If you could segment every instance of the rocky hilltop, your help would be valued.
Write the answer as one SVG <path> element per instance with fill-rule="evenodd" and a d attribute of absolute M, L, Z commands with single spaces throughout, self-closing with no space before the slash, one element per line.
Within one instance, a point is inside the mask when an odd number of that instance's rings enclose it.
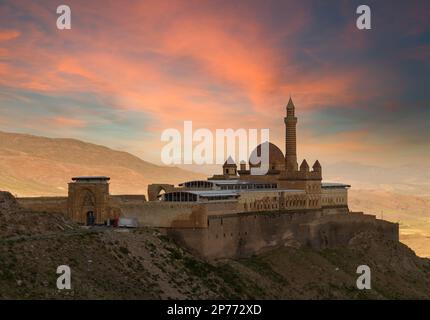
<path fill-rule="evenodd" d="M 86 229 L 77 225 L 60 215 L 26 211 L 20 208 L 13 196 L 7 192 L 0 192 L 0 299 L 166 299 L 170 298 L 183 299 L 410 299 L 430 299 L 430 260 L 417 257 L 413 251 L 401 243 L 380 239 L 372 233 L 362 233 L 353 238 L 347 247 L 318 251 L 307 248 L 281 247 L 247 259 L 231 260 L 205 261 L 182 249 L 156 229 L 147 228 L 131 230 L 100 228 Z M 370 266 L 372 273 L 372 290 L 362 291 L 356 289 L 356 267 L 363 264 Z M 56 289 L 57 267 L 64 264 L 70 266 L 72 271 L 72 290 L 60 291 Z"/>

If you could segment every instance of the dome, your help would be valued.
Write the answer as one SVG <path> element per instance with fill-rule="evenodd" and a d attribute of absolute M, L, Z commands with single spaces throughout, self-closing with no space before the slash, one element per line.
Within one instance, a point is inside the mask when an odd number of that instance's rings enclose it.
<path fill-rule="evenodd" d="M 280 170 L 278 171 L 284 170 L 285 166 L 285 158 L 283 152 L 274 144 L 269 142 L 265 142 L 259 145 L 252 151 L 249 159 L 249 163 L 250 167 L 260 167 L 260 162 L 257 157 L 261 157 L 262 145 L 268 144 L 269 154 L 269 170 Z M 263 150 L 267 147 L 263 146 Z"/>

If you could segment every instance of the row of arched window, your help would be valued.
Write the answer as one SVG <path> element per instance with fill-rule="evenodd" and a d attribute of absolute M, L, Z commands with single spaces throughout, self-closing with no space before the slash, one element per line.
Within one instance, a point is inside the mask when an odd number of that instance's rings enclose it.
<path fill-rule="evenodd" d="M 324 205 L 325 204 L 341 204 L 346 203 L 346 198 L 344 197 L 334 197 L 336 198 L 330 197 L 323 197 L 322 201 Z"/>
<path fill-rule="evenodd" d="M 272 201 L 268 200 L 256 200 L 252 202 L 248 203 L 245 203 L 244 206 L 245 210 L 249 209 L 250 210 L 268 210 L 279 209 L 279 202 L 275 196 Z M 281 205 L 286 208 L 294 208 L 306 207 L 306 200 L 304 199 L 293 199 L 289 200 L 285 200 Z M 318 200 L 313 200 L 312 205 L 316 205 L 318 204 Z"/>
<path fill-rule="evenodd" d="M 309 200 L 309 205 L 310 207 L 314 207 L 318 206 L 318 199 L 311 199 L 313 200 Z"/>

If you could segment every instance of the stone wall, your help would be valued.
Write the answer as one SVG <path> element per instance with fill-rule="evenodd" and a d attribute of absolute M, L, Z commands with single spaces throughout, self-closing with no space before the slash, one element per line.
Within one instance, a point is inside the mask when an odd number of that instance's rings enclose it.
<path fill-rule="evenodd" d="M 227 201 L 208 203 L 203 204 L 194 202 L 172 202 L 152 201 L 141 203 L 129 203 L 125 202 L 121 203 L 120 208 L 122 217 L 131 218 L 136 218 L 141 226 L 147 226 L 167 228 L 207 228 L 207 215 L 219 215 L 236 213 L 238 207 L 237 200 L 232 201 Z"/>
<path fill-rule="evenodd" d="M 376 216 L 372 215 L 366 215 L 362 213 L 350 213 L 346 215 L 343 214 L 324 216 L 317 220 L 309 223 L 306 226 L 309 237 L 308 244 L 315 249 L 320 249 L 341 246 L 346 246 L 354 235 L 363 232 L 375 232 L 383 235 L 388 239 L 395 241 L 399 241 L 399 226 L 397 223 L 393 223 L 383 220 L 376 219 Z"/>
<path fill-rule="evenodd" d="M 300 224 L 316 218 L 321 214 L 317 211 L 311 212 L 288 212 L 280 213 L 270 212 L 264 213 L 260 212 L 235 214 L 218 216 L 208 216 L 208 227 L 200 230 L 171 229 L 167 230 L 168 235 L 171 236 L 181 244 L 200 255 L 209 258 L 241 257 L 256 253 L 266 248 L 279 245 L 282 242 L 297 242 L 296 238 L 299 233 Z"/>
<path fill-rule="evenodd" d="M 124 203 L 121 206 L 121 216 L 128 218 L 136 218 L 141 226 L 171 227 L 177 225 L 175 226 L 186 228 L 201 227 L 205 226 L 203 219 L 205 218 L 203 209 L 195 203 L 159 202 L 147 202 L 142 204 Z"/>
<path fill-rule="evenodd" d="M 59 213 L 67 215 L 67 197 L 30 197 L 26 198 L 17 198 L 18 204 L 23 208 L 30 211 L 41 212 L 55 213 Z"/>
<path fill-rule="evenodd" d="M 321 202 L 322 206 L 343 206 L 348 204 L 348 190 L 345 188 L 323 188 L 321 194 Z"/>
<path fill-rule="evenodd" d="M 110 199 L 113 200 L 117 200 L 121 203 L 143 203 L 147 201 L 145 195 L 110 195 Z"/>
<path fill-rule="evenodd" d="M 295 246 L 308 246 L 317 249 L 347 245 L 349 240 L 362 231 L 372 231 L 377 232 L 392 240 L 398 240 L 398 224 L 377 220 L 373 215 L 353 214 L 345 214 L 343 209 L 337 214 L 324 215 L 322 210 L 306 210 L 301 211 L 291 211 L 259 213 L 246 213 L 218 216 L 208 216 L 208 223 L 207 228 L 195 229 L 171 228 L 164 231 L 179 243 L 188 248 L 195 253 L 208 259 L 221 258 L 232 258 L 245 257 L 273 247 L 286 245 Z"/>

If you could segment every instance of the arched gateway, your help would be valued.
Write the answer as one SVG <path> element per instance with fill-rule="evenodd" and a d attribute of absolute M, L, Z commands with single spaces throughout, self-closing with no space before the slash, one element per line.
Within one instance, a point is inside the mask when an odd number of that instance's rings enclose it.
<path fill-rule="evenodd" d="M 76 177 L 72 178 L 73 182 L 69 183 L 68 206 L 68 211 L 70 218 L 80 223 L 88 225 L 103 224 L 109 218 L 109 210 L 108 206 L 109 196 L 109 177 L 98 176 L 96 177 Z"/>

